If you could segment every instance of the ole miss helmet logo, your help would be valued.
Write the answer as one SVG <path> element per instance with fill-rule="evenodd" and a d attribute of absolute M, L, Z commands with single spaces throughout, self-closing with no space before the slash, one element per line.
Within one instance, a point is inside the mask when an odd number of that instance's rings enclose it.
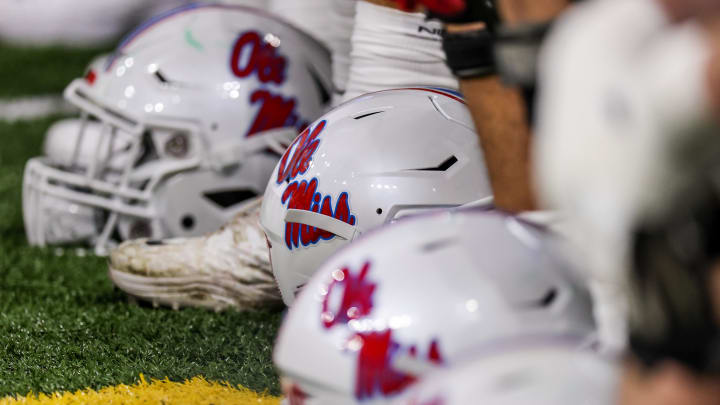
<path fill-rule="evenodd" d="M 372 297 L 376 287 L 376 284 L 366 278 L 370 268 L 370 264 L 368 261 L 362 268 L 357 275 L 352 273 L 349 269 L 345 268 L 333 272 L 332 276 L 333 280 L 328 286 L 326 296 L 323 301 L 322 310 L 322 319 L 323 325 L 327 330 L 338 324 L 345 324 L 354 319 L 358 319 L 369 315 L 373 307 Z M 338 307 L 332 307 L 330 301 L 334 294 L 340 299 L 336 300 Z"/>
<path fill-rule="evenodd" d="M 319 190 L 320 186 L 318 178 L 313 178 L 308 180 L 296 178 L 305 174 L 310 167 L 313 157 L 321 142 L 320 136 L 328 123 L 323 119 L 312 128 L 308 127 L 299 135 L 287 150 L 279 163 L 277 175 L 275 179 L 276 184 L 285 187 L 280 202 L 289 209 L 294 209 L 310 211 L 329 216 L 355 226 L 356 219 L 350 210 L 350 198 L 348 192 L 341 192 L 334 204 L 330 195 L 325 195 Z M 285 226 L 285 245 L 289 249 L 315 244 L 322 240 L 334 239 L 335 235 L 325 230 L 319 228 L 301 224 L 288 222 Z"/>
<path fill-rule="evenodd" d="M 244 79 L 255 76 L 262 86 L 252 92 L 249 99 L 250 105 L 259 105 L 257 114 L 245 136 L 249 137 L 261 132 L 276 128 L 287 127 L 295 127 L 300 131 L 308 125 L 308 121 L 302 119 L 297 111 L 297 100 L 293 97 L 285 97 L 281 94 L 276 93 L 271 87 L 282 87 L 287 78 L 287 68 L 289 63 L 286 57 L 280 53 L 277 44 L 264 39 L 258 32 L 250 31 L 240 34 L 232 47 L 230 59 L 230 68 L 234 76 Z"/>
<path fill-rule="evenodd" d="M 360 348 L 352 354 L 357 356 L 355 396 L 358 400 L 369 399 L 379 395 L 386 396 L 399 393 L 416 381 L 416 377 L 395 370 L 392 365 L 395 358 L 401 354 L 416 358 L 423 357 L 429 362 L 437 364 L 443 363 L 438 341 L 431 340 L 427 349 L 420 353 L 417 345 L 402 345 L 393 338 L 393 330 L 389 328 L 385 329 L 351 333 L 347 340 Z M 346 267 L 332 273 L 332 279 L 325 290 L 320 318 L 323 328 L 327 330 L 354 322 L 361 322 L 372 316 L 372 311 L 375 304 L 373 297 L 379 285 L 370 279 L 371 262 L 364 263 L 361 269 L 356 273 Z"/>

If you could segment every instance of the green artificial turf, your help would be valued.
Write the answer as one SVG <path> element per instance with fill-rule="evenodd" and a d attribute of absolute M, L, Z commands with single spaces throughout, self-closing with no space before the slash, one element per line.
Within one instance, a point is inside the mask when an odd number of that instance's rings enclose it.
<path fill-rule="evenodd" d="M 25 48 L 14 47 L 0 43 L 0 98 L 6 98 L 55 93 L 59 95 L 72 79 L 82 76 L 87 66 L 94 57 L 102 53 L 107 53 L 111 51 L 112 47 L 104 47 L 92 49 L 51 47 Z"/>
<path fill-rule="evenodd" d="M 35 121 L 10 123 L 0 122 L 0 395 L 96 388 L 114 384 L 136 382 L 140 372 L 147 377 L 181 380 L 201 374 L 211 380 L 225 380 L 256 390 L 278 394 L 278 382 L 271 360 L 272 343 L 280 321 L 280 312 L 230 312 L 217 313 L 193 309 L 174 310 L 148 308 L 129 303 L 123 293 L 114 289 L 108 278 L 105 260 L 97 257 L 78 257 L 73 249 L 65 249 L 62 254 L 55 248 L 42 249 L 28 247 L 24 238 L 21 207 L 21 186 L 23 165 L 28 158 L 38 153 L 44 132 L 53 120 L 49 118 Z M 12 63 L 4 62 L 0 53 L 0 84 L 9 80 L 3 76 Z M 49 89 L 60 89 L 63 83 L 45 79 Z M 66 70 L 81 69 L 79 63 Z M 20 86 L 10 92 L 20 92 Z"/>

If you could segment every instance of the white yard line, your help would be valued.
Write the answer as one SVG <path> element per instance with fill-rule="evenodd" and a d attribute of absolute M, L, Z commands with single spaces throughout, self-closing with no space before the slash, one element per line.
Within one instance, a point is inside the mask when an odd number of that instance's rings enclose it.
<path fill-rule="evenodd" d="M 0 99 L 0 120 L 12 121 L 39 118 L 58 113 L 71 113 L 77 111 L 74 107 L 69 104 L 59 95 L 46 95 L 42 96 L 24 97 L 12 99 Z"/>

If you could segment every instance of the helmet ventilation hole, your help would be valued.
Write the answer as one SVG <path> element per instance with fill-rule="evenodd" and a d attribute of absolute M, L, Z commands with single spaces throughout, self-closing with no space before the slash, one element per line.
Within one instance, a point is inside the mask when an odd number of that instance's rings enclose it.
<path fill-rule="evenodd" d="M 377 214 L 380 215 L 384 212 L 383 211 L 382 208 L 377 208 L 376 211 Z"/>
<path fill-rule="evenodd" d="M 187 231 L 189 231 L 193 229 L 195 225 L 195 220 L 193 216 L 191 215 L 186 215 L 182 217 L 181 222 L 182 228 Z"/>

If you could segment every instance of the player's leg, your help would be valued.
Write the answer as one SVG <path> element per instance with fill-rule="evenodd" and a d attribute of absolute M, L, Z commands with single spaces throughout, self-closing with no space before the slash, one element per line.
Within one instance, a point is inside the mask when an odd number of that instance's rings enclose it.
<path fill-rule="evenodd" d="M 427 21 L 425 14 L 400 11 L 387 2 L 373 1 L 358 1 L 353 34 L 349 81 L 344 99 L 348 100 L 364 93 L 392 88 L 419 86 L 435 86 L 454 90 L 458 89 L 457 81 L 445 64 L 445 58 L 440 37 L 442 26 L 438 21 Z"/>

